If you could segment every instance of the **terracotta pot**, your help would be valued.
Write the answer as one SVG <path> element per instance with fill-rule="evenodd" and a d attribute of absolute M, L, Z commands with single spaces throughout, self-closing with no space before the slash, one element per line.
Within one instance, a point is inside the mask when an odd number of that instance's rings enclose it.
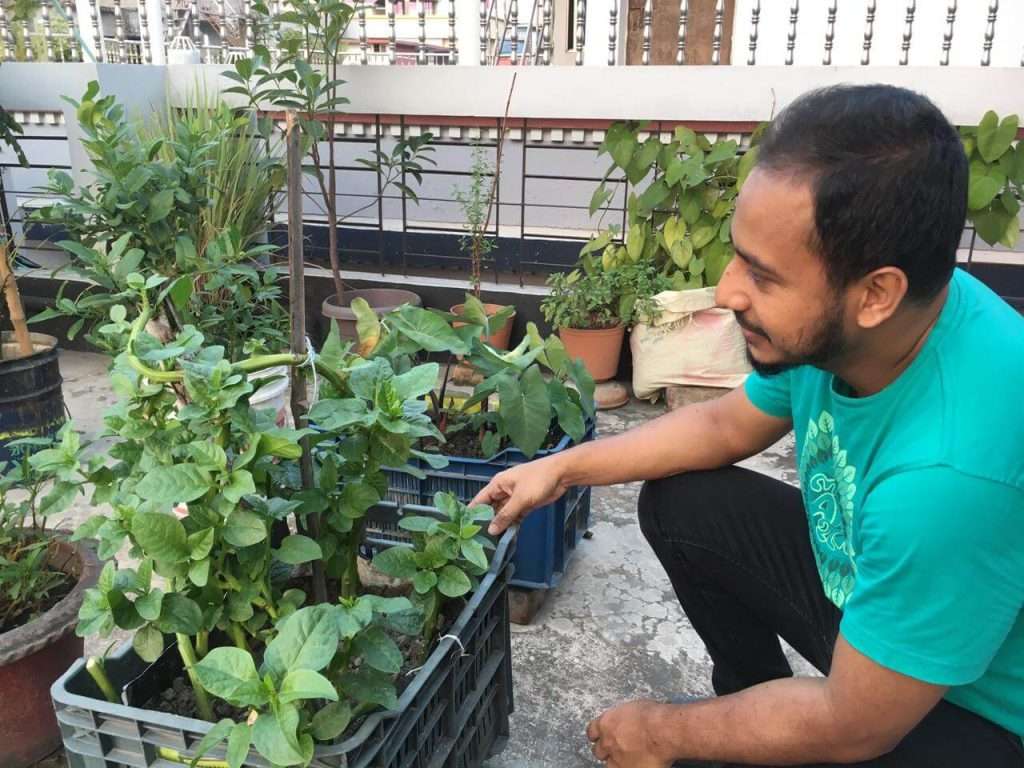
<path fill-rule="evenodd" d="M 28 623 L 0 635 L 0 700 L 6 704 L 0 723 L 0 765 L 4 768 L 24 768 L 44 758 L 61 745 L 61 737 L 50 696 L 50 686 L 83 652 L 83 640 L 74 633 L 85 590 L 95 585 L 100 572 L 100 564 L 95 554 L 82 542 L 74 543 L 54 538 L 50 544 L 49 564 L 78 579 L 76 586 L 52 608 Z"/>
<path fill-rule="evenodd" d="M 585 367 L 596 382 L 601 382 L 613 378 L 617 370 L 623 341 L 625 328 L 621 325 L 607 329 L 576 329 L 564 327 L 557 331 L 571 359 L 582 359 Z"/>
<path fill-rule="evenodd" d="M 502 328 L 484 339 L 489 345 L 496 349 L 504 350 L 508 349 L 516 313 L 513 311 L 506 321 Z M 485 303 L 484 306 L 488 318 L 492 317 L 505 307 L 504 305 Z M 461 303 L 451 307 L 451 313 L 457 315 L 462 315 L 464 310 L 465 304 Z M 462 323 L 454 323 L 456 327 L 463 325 Z"/>
<path fill-rule="evenodd" d="M 408 290 L 385 288 L 374 288 L 346 291 L 342 293 L 343 306 L 338 306 L 335 294 L 328 296 L 322 303 L 322 313 L 325 318 L 336 321 L 342 339 L 357 341 L 356 318 L 350 307 L 351 302 L 357 298 L 364 298 L 378 316 L 385 314 L 404 304 L 419 306 L 423 303 L 418 295 Z"/>

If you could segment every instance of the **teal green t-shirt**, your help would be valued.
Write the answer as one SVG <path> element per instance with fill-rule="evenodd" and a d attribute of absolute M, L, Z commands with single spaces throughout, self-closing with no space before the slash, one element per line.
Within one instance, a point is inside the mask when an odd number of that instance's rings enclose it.
<path fill-rule="evenodd" d="M 1024 736 L 1024 319 L 975 278 L 956 269 L 943 310 L 919 354 L 896 380 L 875 395 L 859 398 L 843 394 L 845 386 L 828 372 L 804 365 L 775 376 L 750 375 L 744 387 L 752 403 L 768 414 L 792 420 L 796 437 L 799 473 L 812 546 L 826 594 L 843 612 L 840 632 L 853 647 L 883 666 L 929 683 L 950 686 L 946 699 Z"/>

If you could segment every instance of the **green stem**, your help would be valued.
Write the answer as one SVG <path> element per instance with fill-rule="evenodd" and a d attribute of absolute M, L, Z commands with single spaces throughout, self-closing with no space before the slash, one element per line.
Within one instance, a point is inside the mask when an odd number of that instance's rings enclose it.
<path fill-rule="evenodd" d="M 195 760 L 183 755 L 178 751 L 174 749 L 165 747 L 157 747 L 157 753 L 160 758 L 173 762 L 198 768 L 229 768 L 228 762 L 219 760 L 209 759 L 203 759 Z"/>
<path fill-rule="evenodd" d="M 207 692 L 202 686 L 195 671 L 195 666 L 197 662 L 190 635 L 179 633 L 176 636 L 179 652 L 184 664 L 186 672 L 193 687 L 197 711 L 201 718 L 210 722 L 215 721 L 211 702 Z"/>
<path fill-rule="evenodd" d="M 209 648 L 209 632 L 205 630 L 198 632 L 196 643 L 196 652 L 197 656 L 200 660 L 207 655 Z"/>
<path fill-rule="evenodd" d="M 107 700 L 112 703 L 120 703 L 118 696 L 115 689 L 106 673 L 105 667 L 102 659 L 98 657 L 90 657 L 86 663 L 86 669 Z"/>
<path fill-rule="evenodd" d="M 240 624 L 233 622 L 229 623 L 229 634 L 235 647 L 241 650 L 248 652 L 250 651 L 247 642 L 245 634 Z"/>

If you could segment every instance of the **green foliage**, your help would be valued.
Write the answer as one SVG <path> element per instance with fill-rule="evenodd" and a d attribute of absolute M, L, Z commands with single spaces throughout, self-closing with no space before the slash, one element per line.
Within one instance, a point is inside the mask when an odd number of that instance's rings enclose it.
<path fill-rule="evenodd" d="M 468 507 L 452 494 L 439 491 L 434 498 L 434 504 L 440 514 L 438 518 L 406 514 L 399 522 L 399 527 L 411 533 L 413 546 L 409 548 L 397 546 L 382 551 L 372 560 L 376 569 L 395 578 L 411 580 L 413 585 L 412 602 L 421 608 L 425 617 L 422 631 L 423 647 L 426 648 L 435 631 L 439 614 L 446 601 L 462 597 L 478 585 L 478 579 L 490 568 L 486 550 L 495 548 L 493 544 L 482 532 L 484 525 L 494 517 L 493 509 L 486 505 Z"/>
<path fill-rule="evenodd" d="M 73 102 L 85 138 L 82 142 L 94 166 L 95 182 L 77 190 L 64 171 L 50 171 L 47 191 L 57 201 L 35 213 L 36 220 L 63 227 L 70 239 L 58 243 L 71 258 L 67 269 L 94 284 L 73 300 L 60 293 L 54 305 L 32 319 L 33 323 L 60 316 L 75 317 L 69 338 L 86 328 L 86 339 L 114 355 L 121 351 L 114 336 L 96 329 L 119 304 L 138 314 L 141 293 L 128 283 L 131 275 L 142 275 L 150 303 L 160 307 L 165 336 L 193 324 L 211 342 L 225 347 L 230 360 L 255 351 L 279 351 L 287 344 L 287 317 L 279 302 L 278 269 L 257 270 L 254 260 L 269 254 L 274 247 L 251 244 L 266 227 L 272 191 L 282 172 L 274 160 L 259 155 L 251 140 L 244 140 L 247 118 L 237 118 L 223 105 L 206 118 L 183 114 L 162 134 L 146 140 L 125 117 L 124 110 L 112 96 L 99 97 L 98 84 L 92 82 L 81 102 Z M 218 184 L 246 183 L 248 192 L 224 191 Z"/>
<path fill-rule="evenodd" d="M 990 245 L 1001 244 L 1009 248 L 1014 247 L 1019 238 L 1020 230 L 1019 213 L 1024 192 L 1024 148 L 1014 144 L 1019 126 L 1019 116 L 1013 113 L 1000 119 L 995 112 L 988 110 L 977 127 L 962 127 L 960 132 L 970 169 L 968 197 L 968 218 L 973 224 L 979 236 Z"/>
<path fill-rule="evenodd" d="M 470 183 L 466 189 L 456 188 L 453 196 L 460 206 L 466 232 L 460 239 L 460 248 L 465 256 L 469 257 L 471 265 L 471 287 L 475 296 L 479 297 L 482 265 L 483 261 L 496 246 L 495 242 L 487 236 L 490 210 L 493 169 L 487 158 L 487 152 L 480 146 L 474 146 L 470 171 Z"/>
<path fill-rule="evenodd" d="M 560 340 L 555 335 L 543 340 L 532 322 L 524 339 L 513 351 L 496 350 L 483 341 L 505 318 L 488 316 L 480 300 L 467 292 L 464 313 L 458 316 L 409 306 L 401 307 L 363 328 L 359 351 L 373 360 L 387 360 L 395 370 L 405 369 L 423 352 L 447 352 L 452 360 L 458 355 L 485 376 L 467 400 L 449 408 L 445 395 L 450 364 L 439 387 L 424 379 L 420 393 L 428 396 L 431 407 L 423 406 L 438 435 L 448 439 L 465 429 L 478 434 L 480 451 L 487 458 L 509 443 L 530 457 L 538 452 L 554 433 L 556 441 L 564 433 L 576 442 L 584 438 L 586 420 L 593 416 L 593 381 L 582 365 L 569 359 Z M 497 396 L 497 408 L 491 408 L 492 396 Z M 415 453 L 423 459 L 431 454 Z"/>
<path fill-rule="evenodd" d="M 649 262 L 628 262 L 605 269 L 590 265 L 590 270 L 576 269 L 568 273 L 552 273 L 547 280 L 551 293 L 542 300 L 541 308 L 546 320 L 556 328 L 596 329 L 613 327 L 620 324 L 630 325 L 639 317 L 651 318 L 656 315 L 656 307 L 651 297 L 672 287 L 670 279 Z"/>
<path fill-rule="evenodd" d="M 55 439 L 45 437 L 27 438 L 7 443 L 15 457 L 8 463 L 0 465 L 0 596 L 0 634 L 33 619 L 48 602 L 50 594 L 69 578 L 48 565 L 51 533 L 46 530 L 47 518 L 57 516 L 66 511 L 80 492 L 82 487 L 99 465 L 99 458 L 83 465 L 80 438 L 69 421 Z"/>
<path fill-rule="evenodd" d="M 610 155 L 612 163 L 591 199 L 591 215 L 606 207 L 615 192 L 609 185 L 612 174 L 618 170 L 634 189 L 628 196 L 625 238 L 614 225 L 603 229 L 581 249 L 580 262 L 587 274 L 632 264 L 651 264 L 676 291 L 716 285 L 734 253 L 731 241 L 731 220 L 740 186 L 756 159 L 756 149 L 740 156 L 735 140 L 720 140 L 715 143 L 681 125 L 667 144 L 654 134 L 642 142 L 638 137 L 644 127 L 635 123 L 616 123 L 610 127 L 598 153 Z M 638 299 L 650 298 L 639 294 Z"/>

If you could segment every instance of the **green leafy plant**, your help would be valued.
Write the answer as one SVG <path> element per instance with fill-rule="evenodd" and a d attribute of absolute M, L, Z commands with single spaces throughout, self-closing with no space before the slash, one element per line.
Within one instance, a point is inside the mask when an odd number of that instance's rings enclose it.
<path fill-rule="evenodd" d="M 671 287 L 671 280 L 647 261 L 617 265 L 607 268 L 575 269 L 568 273 L 552 273 L 547 282 L 552 292 L 541 301 L 541 308 L 545 318 L 554 328 L 597 329 L 614 327 L 620 324 L 631 325 L 637 317 L 654 318 L 658 312 L 651 297 Z"/>
<path fill-rule="evenodd" d="M 272 17 L 266 3 L 253 3 L 253 12 L 267 20 L 264 30 L 268 42 L 276 47 L 278 55 L 272 57 L 268 45 L 255 45 L 252 58 L 237 61 L 223 76 L 236 84 L 225 91 L 243 96 L 253 113 L 269 104 L 281 110 L 295 110 L 302 134 L 304 151 L 312 163 L 307 170 L 316 179 L 328 228 L 328 250 L 337 304 L 342 307 L 344 286 L 342 281 L 338 245 L 337 175 L 335 171 L 336 138 L 331 117 L 350 101 L 339 93 L 344 82 L 337 77 L 342 55 L 346 48 L 345 34 L 356 7 L 341 0 L 288 0 L 286 10 Z M 406 183 L 406 173 L 421 182 L 424 163 L 435 164 L 429 156 L 431 134 L 399 140 L 390 152 L 375 149 L 371 159 L 359 159 L 359 163 L 377 172 L 381 178 L 380 196 L 394 187 L 415 203 L 418 197 Z M 273 129 L 272 121 L 265 118 L 257 121 L 257 129 L 269 145 Z M 374 205 L 375 201 L 347 215 L 352 216 Z M 321 147 L 326 142 L 326 163 Z"/>
<path fill-rule="evenodd" d="M 1019 145 L 1014 145 L 1019 126 L 1019 116 L 1014 114 L 1001 118 L 993 111 L 987 111 L 977 127 L 961 127 L 960 132 L 970 166 L 968 201 L 968 218 L 973 224 L 978 235 L 989 245 L 1001 244 L 1012 249 L 1018 241 L 1020 232 L 1019 213 L 1024 192 L 1024 149 Z"/>
<path fill-rule="evenodd" d="M 473 146 L 470 181 L 466 189 L 456 188 L 453 194 L 461 209 L 466 233 L 460 237 L 460 249 L 470 259 L 471 269 L 470 285 L 475 298 L 480 296 L 482 265 L 484 260 L 495 249 L 495 242 L 487 236 L 493 193 L 492 187 L 494 183 L 491 179 L 494 171 L 487 159 L 485 150 L 479 146 Z"/>
<path fill-rule="evenodd" d="M 140 293 L 126 282 L 133 273 L 144 276 L 150 304 L 159 308 L 152 331 L 164 341 L 190 324 L 202 329 L 210 342 L 222 344 L 232 360 L 253 351 L 278 351 L 286 346 L 288 323 L 279 301 L 278 269 L 256 270 L 255 261 L 277 250 L 271 246 L 252 244 L 268 223 L 263 218 L 281 169 L 273 160 L 260 156 L 251 141 L 238 138 L 248 121 L 220 110 L 213 119 L 181 118 L 169 134 L 144 140 L 112 96 L 99 98 L 98 84 L 92 82 L 81 102 L 74 102 L 97 181 L 76 190 L 68 173 L 51 171 L 47 191 L 58 201 L 36 213 L 36 220 L 63 227 L 69 239 L 57 243 L 70 254 L 67 269 L 91 283 L 75 300 L 59 294 L 54 306 L 33 317 L 32 323 L 63 316 L 75 318 L 67 334 L 72 338 L 85 328 L 88 341 L 114 355 L 121 351 L 107 335 L 94 332 L 112 307 L 139 300 Z M 246 183 L 252 187 L 248 193 L 222 190 L 220 184 Z M 141 306 L 128 304 L 135 315 Z M 245 168 L 237 167 L 239 153 Z"/>
<path fill-rule="evenodd" d="M 486 505 L 468 507 L 452 494 L 439 491 L 434 497 L 434 505 L 445 519 L 408 514 L 399 521 L 399 527 L 412 534 L 413 547 L 394 546 L 382 551 L 373 560 L 374 567 L 385 574 L 398 579 L 411 580 L 413 586 L 412 601 L 423 612 L 422 645 L 425 651 L 436 630 L 440 613 L 446 601 L 462 597 L 478 586 L 478 580 L 490 567 L 486 550 L 495 548 L 493 542 L 482 534 L 483 525 L 494 517 L 493 509 Z"/>
<path fill-rule="evenodd" d="M 712 141 L 684 126 L 678 126 L 667 144 L 654 134 L 641 142 L 642 124 L 617 122 L 610 127 L 598 153 L 610 155 L 611 165 L 591 198 L 590 215 L 606 207 L 616 192 L 610 177 L 618 170 L 633 189 L 627 196 L 627 222 L 624 234 L 614 225 L 604 228 L 581 249 L 580 258 L 588 273 L 599 267 L 606 269 L 631 263 L 649 262 L 670 280 L 672 289 L 680 290 L 716 285 L 734 253 L 731 243 L 731 220 L 740 186 L 756 160 L 756 151 L 749 151 L 740 158 L 735 140 Z"/>
<path fill-rule="evenodd" d="M 79 436 L 68 421 L 55 440 L 47 437 L 25 438 L 7 443 L 14 457 L 5 465 L 0 465 L 0 553 L 0 633 L 25 623 L 49 606 L 52 595 L 60 593 L 70 578 L 58 569 L 50 567 L 50 545 L 55 533 L 47 529 L 47 520 L 62 513 L 68 509 L 90 476 L 89 466 L 97 467 L 99 459 L 83 465 Z"/>
<path fill-rule="evenodd" d="M 542 338 L 534 324 L 528 324 L 526 337 L 511 351 L 495 350 L 482 340 L 493 326 L 481 301 L 467 293 L 464 313 L 459 316 L 410 306 L 402 307 L 378 320 L 366 304 L 352 303 L 359 319 L 360 354 L 372 358 L 388 358 L 397 369 L 410 364 L 415 357 L 426 353 L 447 353 L 448 361 L 439 386 L 428 394 L 431 405 L 428 414 L 450 445 L 437 445 L 434 449 L 452 450 L 451 441 L 461 433 L 474 436 L 472 451 L 489 458 L 510 443 L 528 456 L 534 456 L 554 435 L 567 434 L 574 442 L 584 439 L 587 419 L 593 416 L 594 382 L 579 361 L 570 360 L 557 336 Z M 452 364 L 459 356 L 484 377 L 469 397 L 452 407 L 445 400 Z"/>

